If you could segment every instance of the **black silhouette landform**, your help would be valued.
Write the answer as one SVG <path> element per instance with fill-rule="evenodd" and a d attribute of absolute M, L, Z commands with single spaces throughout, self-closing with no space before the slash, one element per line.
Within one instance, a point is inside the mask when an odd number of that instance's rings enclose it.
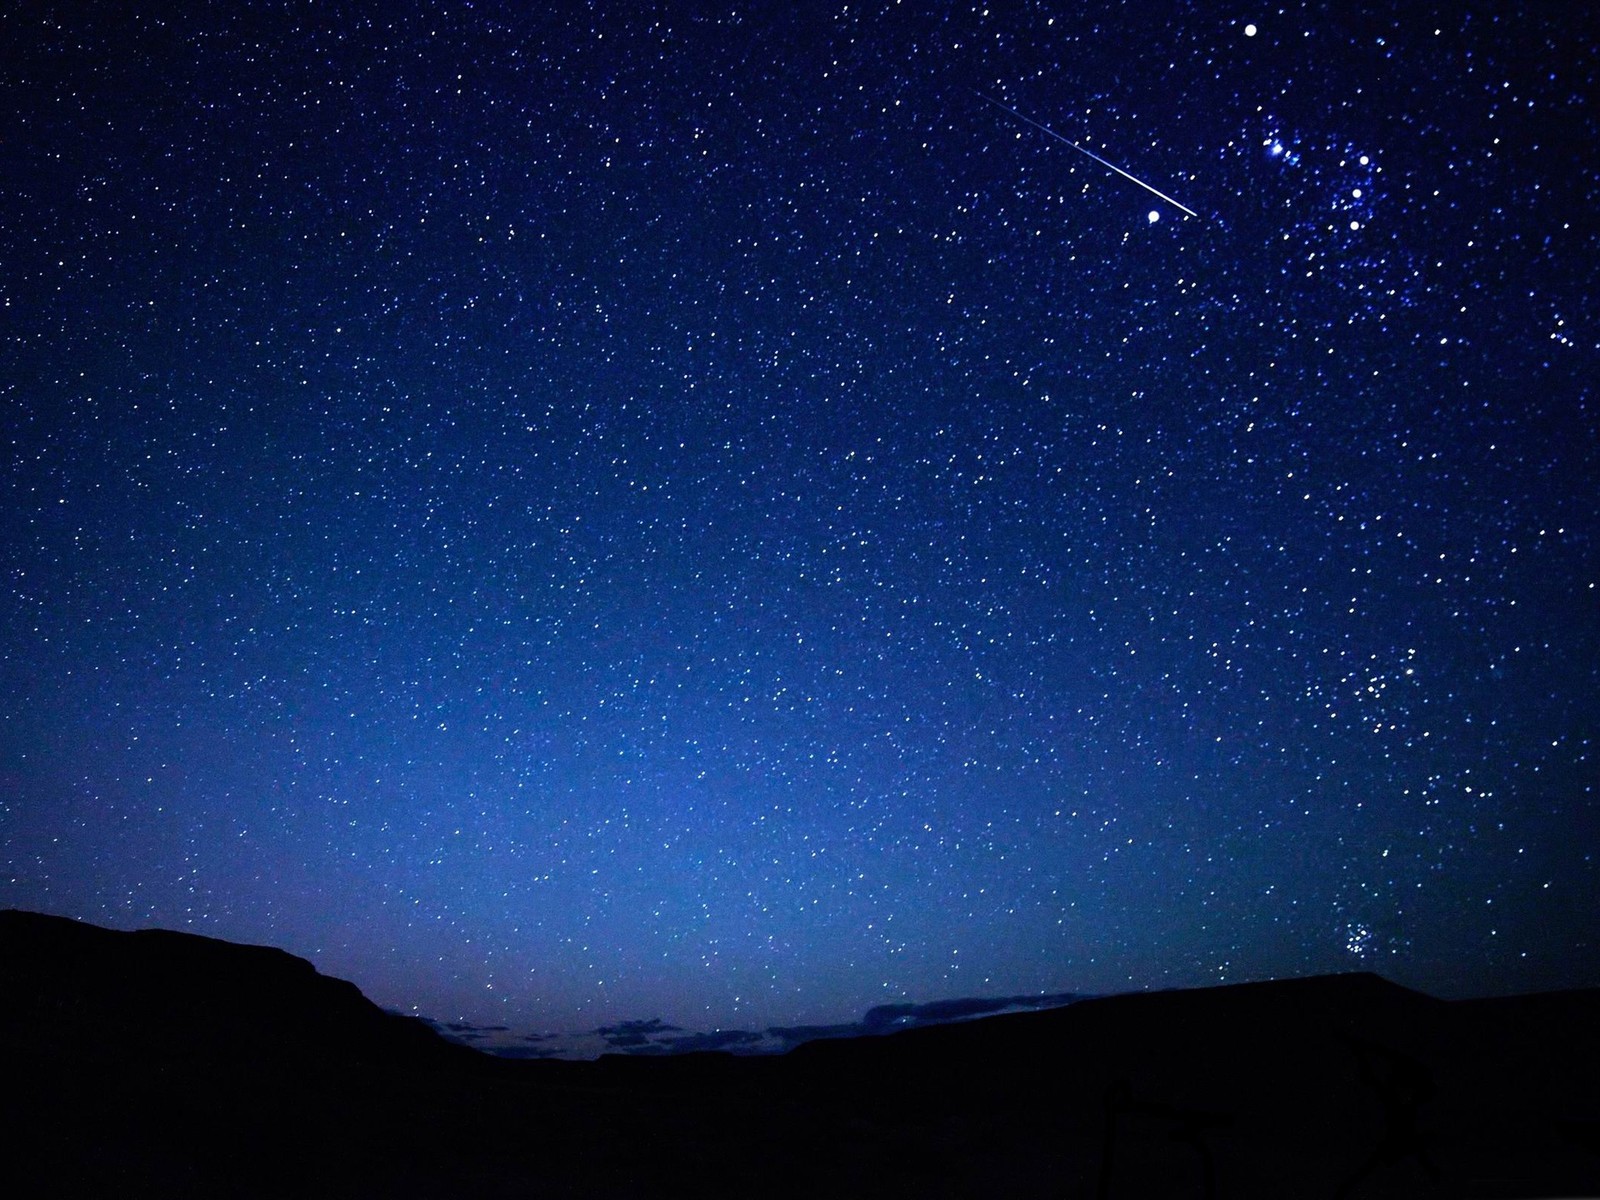
<path fill-rule="evenodd" d="M 505 1061 L 447 1041 L 420 1022 L 383 1012 L 346 984 L 281 951 L 162 931 L 116 932 L 57 917 L 0 911 L 0 1196 L 501 1197 L 1137 1197 L 1579 1196 L 1600 1194 L 1600 990 L 1445 1003 L 1366 973 L 1121 996 L 870 1037 L 811 1041 L 781 1056 L 741 1057 L 716 1052 L 582 1061 Z"/>

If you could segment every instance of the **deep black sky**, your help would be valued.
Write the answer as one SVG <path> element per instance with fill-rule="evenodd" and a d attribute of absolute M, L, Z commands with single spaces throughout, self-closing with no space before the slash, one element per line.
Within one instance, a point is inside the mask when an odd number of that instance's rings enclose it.
<path fill-rule="evenodd" d="M 653 1015 L 693 1028 L 843 1020 L 886 1000 L 1175 986 L 1364 967 L 1447 996 L 1600 982 L 1595 745 L 1600 585 L 1595 539 L 1600 37 L 1544 4 L 1342 6 L 813 4 L 697 5 L 227 3 L 20 5 L 0 18 L 0 488 L 0 905 L 282 945 L 400 1009 L 570 1029 Z"/>

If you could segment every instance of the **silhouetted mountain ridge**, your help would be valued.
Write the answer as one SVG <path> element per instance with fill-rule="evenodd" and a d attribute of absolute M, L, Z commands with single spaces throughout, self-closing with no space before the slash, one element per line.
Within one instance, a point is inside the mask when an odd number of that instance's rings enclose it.
<path fill-rule="evenodd" d="M 420 1023 L 383 1012 L 347 985 L 280 951 L 161 931 L 123 933 L 38 914 L 0 912 L 0 1121 L 11 1150 L 0 1158 L 0 1195 L 219 1196 L 1040 1196 L 1544 1196 L 1600 1193 L 1600 993 L 1587 991 L 1465 1002 L 1442 1002 L 1365 973 L 1080 1000 L 1064 1007 L 977 1017 L 870 1037 L 809 1042 L 782 1056 L 741 1057 L 715 1051 L 663 1057 L 610 1056 L 597 1062 L 498 1060 L 446 1042 Z M 618 1026 L 623 1039 L 662 1032 L 658 1022 Z M 879 1022 L 919 1016 L 889 1009 Z"/>
<path fill-rule="evenodd" d="M 164 930 L 115 931 L 61 917 L 7 910 L 0 912 L 0 956 L 7 966 L 0 978 L 0 1044 L 65 1057 L 181 1056 L 213 1060 L 249 1059 L 277 1063 L 302 1059 L 378 1061 L 394 1055 L 441 1058 L 457 1050 L 419 1022 L 383 1011 L 347 981 L 320 975 L 310 963 L 276 948 L 238 944 L 198 935 Z"/>

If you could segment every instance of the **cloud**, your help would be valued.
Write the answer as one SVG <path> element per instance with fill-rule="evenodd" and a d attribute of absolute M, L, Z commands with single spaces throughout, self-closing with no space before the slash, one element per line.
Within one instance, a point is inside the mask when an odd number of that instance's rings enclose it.
<path fill-rule="evenodd" d="M 517 1045 L 499 1045 L 483 1048 L 496 1057 L 510 1059 L 543 1059 L 564 1057 L 562 1049 L 557 1046 Z"/>
<path fill-rule="evenodd" d="M 487 1047 L 474 1045 L 483 1041 L 499 1039 L 510 1033 L 509 1027 L 504 1025 L 482 1025 L 461 1021 L 442 1021 L 432 1018 L 396 1013 L 410 1020 L 419 1021 L 446 1039 L 461 1044 L 473 1045 L 480 1050 Z"/>
<path fill-rule="evenodd" d="M 882 1035 L 908 1029 L 974 1019 L 1004 1013 L 1059 1007 L 1087 997 L 1073 992 L 1019 996 L 955 998 L 924 1003 L 898 1003 L 873 1007 L 859 1021 L 822 1025 L 773 1026 L 761 1031 L 741 1030 L 690 1031 L 655 1018 L 617 1022 L 580 1034 L 523 1033 L 512 1037 L 503 1026 L 475 1026 L 464 1023 L 431 1023 L 450 1037 L 469 1042 L 477 1049 L 500 1057 L 590 1059 L 603 1055 L 658 1056 L 700 1052 L 722 1052 L 743 1055 L 781 1054 L 809 1041 Z"/>
<path fill-rule="evenodd" d="M 1039 1010 L 1060 1007 L 1088 997 L 1077 993 L 1055 993 L 1020 996 L 955 998 L 919 1004 L 907 1002 L 877 1006 L 869 1010 L 860 1021 L 846 1024 L 772 1027 L 766 1032 L 781 1043 L 785 1050 L 806 1042 L 818 1040 L 881 1035 L 908 1029 L 943 1024 L 1011 1012 Z"/>
<path fill-rule="evenodd" d="M 785 1044 L 785 1049 L 810 1041 L 833 1038 L 844 1038 L 862 1036 L 883 1030 L 871 1030 L 862 1022 L 827 1025 L 776 1026 L 768 1028 L 767 1033 Z"/>
<path fill-rule="evenodd" d="M 665 1023 L 659 1017 L 646 1020 L 625 1021 L 615 1025 L 601 1027 L 594 1031 L 610 1045 L 619 1049 L 632 1049 L 658 1044 L 656 1040 L 660 1034 L 681 1032 L 680 1028 Z"/>
<path fill-rule="evenodd" d="M 1023 996 L 949 999 L 922 1004 L 903 1003 L 878 1006 L 868 1011 L 861 1024 L 868 1032 L 882 1032 L 931 1024 L 939 1024 L 1014 1011 L 1025 1011 L 1060 1007 L 1086 997 L 1072 992 Z"/>
<path fill-rule="evenodd" d="M 723 1030 L 706 1033 L 696 1033 L 673 1039 L 667 1045 L 671 1053 L 684 1053 L 710 1051 L 730 1051 L 742 1048 L 748 1051 L 767 1037 L 761 1032 L 735 1030 Z"/>

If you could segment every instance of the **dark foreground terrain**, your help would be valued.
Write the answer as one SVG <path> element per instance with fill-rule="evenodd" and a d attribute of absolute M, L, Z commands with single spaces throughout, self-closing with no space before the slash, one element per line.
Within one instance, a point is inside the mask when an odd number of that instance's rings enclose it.
<path fill-rule="evenodd" d="M 1119 997 L 876 1038 L 810 1043 L 781 1058 L 684 1057 L 510 1063 L 445 1042 L 419 1023 L 383 1013 L 354 989 L 279 951 L 159 931 L 124 933 L 31 913 L 0 912 L 0 1196 L 559 1197 L 563 1196 L 1068 1197 L 1600 1196 L 1600 991 L 1446 1003 L 1364 974 Z"/>

